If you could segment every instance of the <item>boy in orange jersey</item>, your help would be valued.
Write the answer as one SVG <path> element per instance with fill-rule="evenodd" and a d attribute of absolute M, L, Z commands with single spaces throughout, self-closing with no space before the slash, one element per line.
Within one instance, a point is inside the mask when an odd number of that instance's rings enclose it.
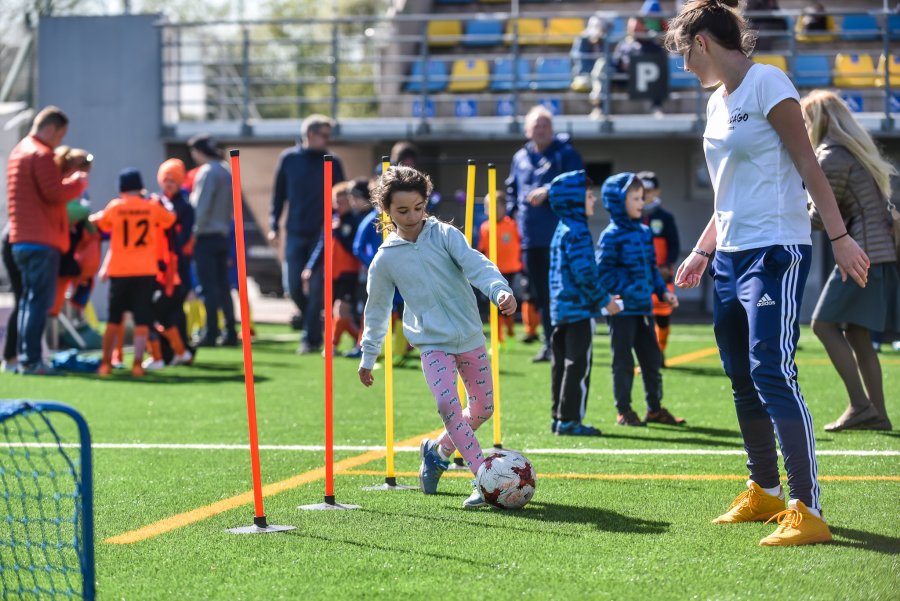
<path fill-rule="evenodd" d="M 160 228 L 169 228 L 177 217 L 157 202 L 150 202 L 142 196 L 143 186 L 139 170 L 128 168 L 119 173 L 120 197 L 112 200 L 104 209 L 90 218 L 101 230 L 110 234 L 110 248 L 106 273 L 110 280 L 109 315 L 103 339 L 103 358 L 98 374 L 104 376 L 111 374 L 112 353 L 118 339 L 124 335 L 121 325 L 124 311 L 131 311 L 134 322 L 134 359 L 132 374 L 139 377 L 144 374 L 142 362 L 152 317 L 152 302 L 156 275 L 159 270 L 157 236 Z"/>
<path fill-rule="evenodd" d="M 496 265 L 505 279 L 512 285 L 517 274 L 522 270 L 521 255 L 521 238 L 516 221 L 506 214 L 506 193 L 501 190 L 495 190 L 497 250 Z M 511 339 L 514 335 L 514 316 L 499 314 L 499 342 L 504 342 L 504 328 Z M 489 238 L 490 224 L 489 220 L 481 223 L 478 245 L 478 250 L 489 257 Z M 488 194 L 484 200 L 485 206 L 492 200 Z M 485 212 L 489 214 L 486 206 Z"/>
<path fill-rule="evenodd" d="M 354 320 L 353 311 L 356 300 L 361 263 L 352 252 L 353 243 L 359 224 L 359 218 L 353 213 L 351 203 L 351 191 L 354 181 L 337 183 L 332 190 L 332 234 L 334 242 L 332 256 L 332 287 L 334 303 L 332 308 L 334 319 L 332 335 L 333 348 L 336 349 L 343 334 L 349 333 L 355 344 L 359 336 L 359 327 Z M 308 289 L 313 273 L 318 269 L 323 269 L 324 259 L 324 239 L 320 238 L 302 274 L 303 288 Z"/>

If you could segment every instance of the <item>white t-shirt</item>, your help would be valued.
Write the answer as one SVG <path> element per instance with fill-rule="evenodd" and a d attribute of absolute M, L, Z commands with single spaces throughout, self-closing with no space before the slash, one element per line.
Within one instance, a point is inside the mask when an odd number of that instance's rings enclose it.
<path fill-rule="evenodd" d="M 704 150 L 715 193 L 715 213 L 718 251 L 738 251 L 774 245 L 811 244 L 811 228 L 807 208 L 807 197 L 801 178 L 779 136 L 767 119 L 768 112 L 782 100 L 790 98 L 800 101 L 798 92 L 785 74 L 777 67 L 754 63 L 736 90 L 726 96 L 724 85 L 715 91 L 708 102 L 706 128 L 704 134 Z"/>

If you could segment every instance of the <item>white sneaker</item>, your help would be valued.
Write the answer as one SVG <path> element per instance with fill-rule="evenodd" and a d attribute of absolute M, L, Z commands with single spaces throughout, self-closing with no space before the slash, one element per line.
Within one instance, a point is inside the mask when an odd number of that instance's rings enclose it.
<path fill-rule="evenodd" d="M 476 508 L 485 506 L 488 504 L 484 499 L 476 481 L 473 480 L 473 492 L 463 503 L 463 508 Z"/>
<path fill-rule="evenodd" d="M 186 349 L 184 352 L 178 355 L 175 355 L 170 364 L 174 366 L 183 365 L 188 365 L 192 363 L 193 357 L 191 351 Z"/>
<path fill-rule="evenodd" d="M 0 364 L 0 372 L 5 373 L 18 373 L 18 361 L 9 361 L 3 360 Z"/>
<path fill-rule="evenodd" d="M 165 365 L 164 361 L 160 360 L 156 360 L 149 358 L 144 361 L 142 365 L 143 369 L 149 371 L 153 371 L 163 369 Z"/>

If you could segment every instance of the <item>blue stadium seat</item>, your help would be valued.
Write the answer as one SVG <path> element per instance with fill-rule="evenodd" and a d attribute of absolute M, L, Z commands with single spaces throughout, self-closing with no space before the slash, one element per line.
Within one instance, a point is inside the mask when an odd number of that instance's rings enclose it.
<path fill-rule="evenodd" d="M 551 58 L 541 57 L 536 60 L 534 74 L 530 88 L 537 90 L 559 90 L 568 89 L 572 76 L 571 60 L 568 58 Z"/>
<path fill-rule="evenodd" d="M 794 76 L 794 83 L 799 87 L 826 87 L 831 85 L 831 65 L 828 57 L 824 55 L 797 54 L 794 58 L 793 70 Z"/>
<path fill-rule="evenodd" d="M 887 22 L 887 26 L 889 31 L 889 35 L 891 39 L 896 39 L 900 38 L 900 14 L 893 14 L 888 16 Z"/>
<path fill-rule="evenodd" d="M 513 81 L 512 59 L 504 58 L 499 58 L 494 60 L 490 89 L 493 91 L 509 91 L 513 89 Z M 519 58 L 517 63 L 518 67 L 517 72 L 517 88 L 521 90 L 528 88 L 531 75 L 529 61 L 525 58 Z"/>
<path fill-rule="evenodd" d="M 668 56 L 669 74 L 669 86 L 671 90 L 688 89 L 695 89 L 699 88 L 699 82 L 697 78 L 693 73 L 685 71 L 683 67 L 684 65 L 683 56 Z"/>
<path fill-rule="evenodd" d="M 503 27 L 502 21 L 498 20 L 479 20 L 466 21 L 464 28 L 464 36 L 462 42 L 462 46 L 490 46 L 502 43 Z"/>
<path fill-rule="evenodd" d="M 877 40 L 880 36 L 880 30 L 876 18 L 870 15 L 846 15 L 843 19 L 841 36 L 842 34 L 843 39 L 860 41 L 871 40 Z"/>
<path fill-rule="evenodd" d="M 621 17 L 616 17 L 612 22 L 607 34 L 611 42 L 615 43 L 625 37 L 626 33 L 626 26 L 627 24 L 625 19 Z"/>
<path fill-rule="evenodd" d="M 427 91 L 431 93 L 442 91 L 446 88 L 449 78 L 448 66 L 446 61 L 431 59 L 427 61 L 427 74 L 428 78 Z M 423 67 L 423 61 L 417 60 L 412 66 L 409 80 L 406 86 L 406 92 L 422 92 L 424 88 L 425 70 Z"/>

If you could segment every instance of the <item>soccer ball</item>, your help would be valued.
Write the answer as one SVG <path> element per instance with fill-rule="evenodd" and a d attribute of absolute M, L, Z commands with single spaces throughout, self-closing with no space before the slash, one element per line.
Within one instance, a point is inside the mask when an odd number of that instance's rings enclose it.
<path fill-rule="evenodd" d="M 476 483 L 485 501 L 496 507 L 506 509 L 518 509 L 524 507 L 531 499 L 536 489 L 536 475 L 532 464 L 521 454 L 515 451 L 503 449 L 488 456 L 478 470 L 476 477 Z"/>

